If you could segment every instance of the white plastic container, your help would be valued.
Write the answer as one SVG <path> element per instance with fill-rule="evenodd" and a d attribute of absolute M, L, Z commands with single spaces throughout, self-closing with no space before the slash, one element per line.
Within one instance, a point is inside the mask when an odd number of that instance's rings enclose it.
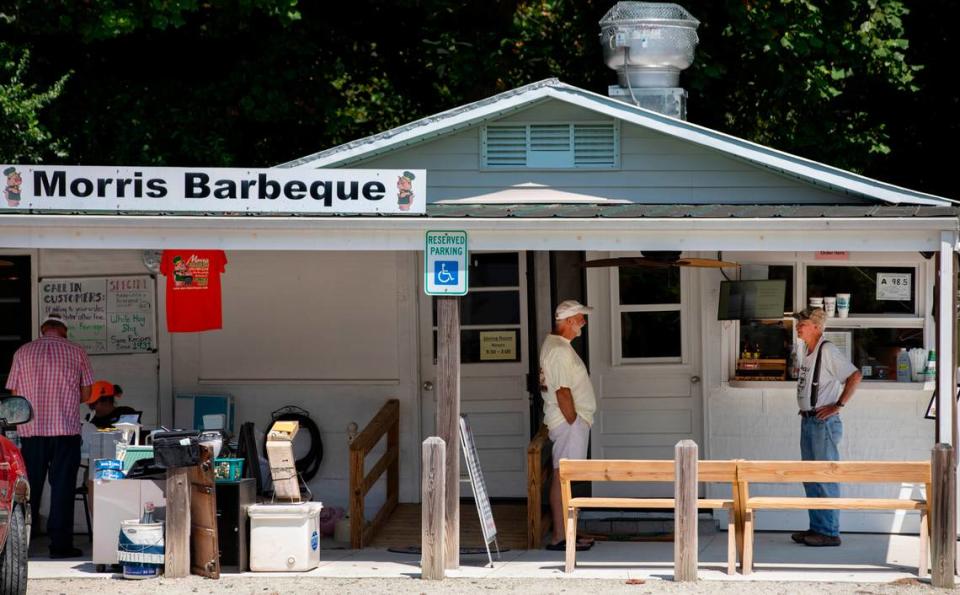
<path fill-rule="evenodd" d="M 306 571 L 318 567 L 320 558 L 319 547 L 319 514 L 322 509 L 322 504 L 318 502 L 306 502 L 298 504 L 263 504 L 251 505 L 247 509 L 250 520 L 250 570 L 255 571 Z"/>

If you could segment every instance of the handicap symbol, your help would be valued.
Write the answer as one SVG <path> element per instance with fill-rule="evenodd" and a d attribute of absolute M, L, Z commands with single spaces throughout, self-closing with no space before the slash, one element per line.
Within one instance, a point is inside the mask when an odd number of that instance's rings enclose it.
<path fill-rule="evenodd" d="M 458 261 L 435 261 L 435 281 L 437 285 L 458 285 Z"/>

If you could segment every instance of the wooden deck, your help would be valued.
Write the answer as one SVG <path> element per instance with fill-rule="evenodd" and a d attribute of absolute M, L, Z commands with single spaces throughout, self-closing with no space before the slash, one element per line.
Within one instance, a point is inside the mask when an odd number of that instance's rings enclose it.
<path fill-rule="evenodd" d="M 421 507 L 419 503 L 413 504 L 399 504 L 384 526 L 373 539 L 370 546 L 380 548 L 400 548 L 412 546 L 420 546 L 421 532 Z M 525 503 L 492 504 L 492 510 L 497 530 L 497 538 L 501 549 L 527 549 L 527 520 Z M 460 540 L 461 547 L 480 547 L 484 546 L 477 510 L 472 502 L 461 503 L 460 512 L 461 535 Z"/>

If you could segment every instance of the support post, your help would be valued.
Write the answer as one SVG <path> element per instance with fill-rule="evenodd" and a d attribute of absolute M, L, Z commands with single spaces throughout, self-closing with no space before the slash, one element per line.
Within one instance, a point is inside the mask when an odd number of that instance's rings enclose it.
<path fill-rule="evenodd" d="M 698 446 L 693 440 L 682 440 L 675 445 L 675 522 L 674 555 L 674 582 L 695 582 L 697 578 L 698 554 Z"/>
<path fill-rule="evenodd" d="M 445 482 L 445 557 L 446 569 L 459 569 L 459 544 L 460 454 L 459 423 L 460 411 L 460 338 L 459 299 L 455 297 L 437 297 L 437 421 L 436 426 L 438 435 L 447 444 Z"/>
<path fill-rule="evenodd" d="M 191 486 L 189 478 L 189 468 L 171 468 L 166 471 L 166 488 L 165 492 L 166 508 L 166 521 L 164 574 L 166 578 L 182 578 L 190 576 L 191 566 Z"/>
<path fill-rule="evenodd" d="M 422 492 L 421 575 L 422 580 L 442 580 L 445 576 L 444 554 L 445 532 L 444 514 L 445 510 L 445 486 L 446 446 L 444 441 L 437 437 L 429 437 L 422 443 L 422 469 L 421 488 Z"/>
<path fill-rule="evenodd" d="M 956 320 L 956 288 L 955 249 L 956 239 L 955 234 L 950 232 L 941 233 L 940 250 L 936 256 L 937 276 L 937 310 L 936 314 L 937 330 L 937 374 L 936 378 L 938 398 L 937 407 L 937 442 L 956 446 L 956 372 L 954 347 Z"/>
<path fill-rule="evenodd" d="M 932 452 L 931 470 L 933 485 L 933 494 L 928 496 L 931 508 L 930 514 L 931 552 L 931 585 L 938 588 L 954 588 L 956 551 L 956 468 L 953 462 L 954 448 L 942 443 L 936 445 Z"/>

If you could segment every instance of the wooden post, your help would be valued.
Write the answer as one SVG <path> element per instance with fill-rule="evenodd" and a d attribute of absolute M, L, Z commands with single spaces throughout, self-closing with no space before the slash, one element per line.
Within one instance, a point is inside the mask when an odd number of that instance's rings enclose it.
<path fill-rule="evenodd" d="M 459 569 L 459 540 L 460 458 L 459 421 L 460 413 L 460 339 L 459 300 L 455 297 L 437 297 L 437 322 L 438 326 L 437 349 L 437 434 L 447 444 L 445 483 L 445 563 L 447 569 Z"/>
<path fill-rule="evenodd" d="M 936 588 L 953 588 L 956 560 L 956 468 L 953 462 L 953 447 L 942 443 L 936 445 L 932 452 L 931 470 L 933 485 L 933 494 L 928 496 L 931 508 L 930 520 L 931 546 L 931 583 Z"/>
<path fill-rule="evenodd" d="M 697 578 L 698 554 L 698 446 L 693 440 L 682 440 L 675 445 L 675 495 L 674 578 L 675 582 L 695 582 Z"/>
<path fill-rule="evenodd" d="M 350 523 L 351 549 L 361 549 L 363 545 L 363 534 L 365 527 L 365 501 L 363 489 L 363 481 L 365 477 L 365 463 L 364 452 L 357 450 L 350 450 Z"/>
<path fill-rule="evenodd" d="M 182 578 L 190 576 L 191 562 L 191 503 L 190 499 L 191 489 L 189 478 L 189 468 L 173 468 L 166 471 L 166 488 L 165 492 L 166 508 L 165 561 L 164 575 L 168 578 Z"/>
<path fill-rule="evenodd" d="M 422 468 L 421 489 L 422 493 L 421 566 L 421 578 L 425 580 L 442 580 L 445 576 L 444 554 L 445 522 L 444 524 L 445 498 L 446 446 L 444 441 L 437 437 L 429 437 L 422 443 Z"/>

